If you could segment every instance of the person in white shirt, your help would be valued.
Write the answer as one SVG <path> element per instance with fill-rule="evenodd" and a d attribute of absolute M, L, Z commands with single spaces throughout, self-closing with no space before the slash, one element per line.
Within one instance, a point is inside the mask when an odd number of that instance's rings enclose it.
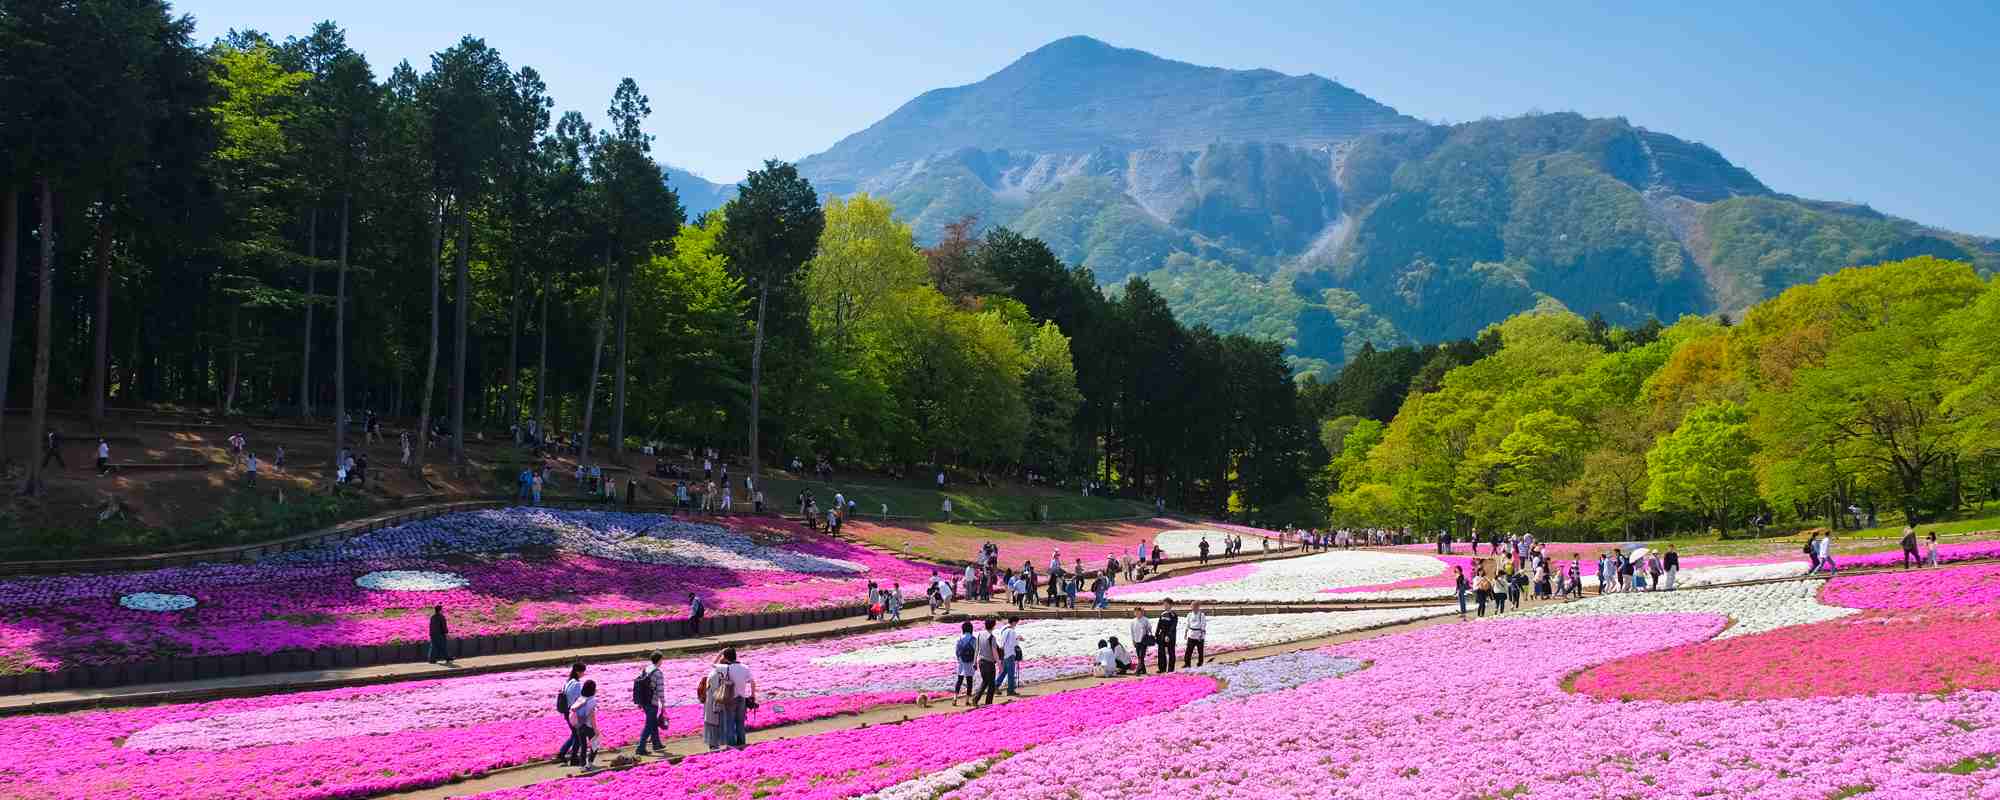
<path fill-rule="evenodd" d="M 1136 665 L 1136 674 L 1145 674 L 1146 651 L 1150 643 L 1151 625 L 1144 613 L 1143 608 L 1135 606 L 1134 613 L 1129 630 L 1137 654 Z"/>
<path fill-rule="evenodd" d="M 705 729 L 705 736 L 710 750 L 726 747 L 746 747 L 745 728 L 747 711 L 756 706 L 756 688 L 754 680 L 748 668 L 738 662 L 735 647 L 730 647 L 723 650 L 716 665 L 699 687 L 703 695 L 705 727 L 711 717 L 720 720 L 716 730 Z"/>
<path fill-rule="evenodd" d="M 1000 653 L 1002 658 L 1001 677 L 1004 681 L 1006 694 L 1011 697 L 1017 697 L 1018 665 L 1020 658 L 1020 640 L 1017 629 L 1019 617 L 1008 617 L 1006 624 L 999 632 Z"/>
<path fill-rule="evenodd" d="M 259 469 L 259 462 L 254 453 L 247 455 L 246 480 L 249 485 L 254 486 L 255 484 Z"/>
<path fill-rule="evenodd" d="M 1205 649 L 1204 642 L 1208 618 L 1203 610 L 1201 601 L 1195 601 L 1187 621 L 1187 645 L 1184 652 L 1182 668 L 1205 665 Z"/>
<path fill-rule="evenodd" d="M 1129 652 L 1117 637 L 1111 637 L 1109 641 L 1117 674 L 1124 674 L 1132 669 L 1132 660 Z"/>
<path fill-rule="evenodd" d="M 110 454 L 107 440 L 100 438 L 98 443 L 96 456 L 98 475 L 106 474 L 109 470 L 109 456 Z"/>
<path fill-rule="evenodd" d="M 1099 640 L 1096 661 L 1100 677 L 1112 677 L 1117 674 L 1117 666 L 1114 652 L 1106 640 Z"/>

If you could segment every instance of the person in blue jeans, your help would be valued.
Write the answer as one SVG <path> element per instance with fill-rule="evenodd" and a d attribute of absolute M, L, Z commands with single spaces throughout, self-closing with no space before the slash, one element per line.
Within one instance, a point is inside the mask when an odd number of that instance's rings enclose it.
<path fill-rule="evenodd" d="M 641 757 L 648 754 L 647 743 L 651 742 L 654 748 L 664 754 L 664 746 L 660 733 L 664 720 L 662 712 L 665 705 L 665 682 L 659 666 L 664 655 L 661 651 L 652 651 L 648 657 L 649 662 L 638 680 L 644 684 L 635 690 L 635 700 L 644 700 L 639 704 L 645 715 L 645 721 L 636 746 L 636 754 Z"/>
<path fill-rule="evenodd" d="M 1019 617 L 1007 617 L 1007 624 L 999 632 L 999 643 L 1001 647 L 1002 660 L 1000 680 L 1004 681 L 1006 694 L 1011 697 L 1017 696 L 1018 664 L 1021 658 L 1017 628 L 1019 621 Z"/>
<path fill-rule="evenodd" d="M 571 763 L 586 746 L 580 733 L 569 717 L 569 712 L 580 700 L 583 683 L 582 678 L 587 668 L 581 661 L 572 665 L 569 676 L 561 691 L 561 698 L 559 712 L 564 719 L 568 732 L 568 736 L 555 757 L 555 761 L 560 764 Z"/>

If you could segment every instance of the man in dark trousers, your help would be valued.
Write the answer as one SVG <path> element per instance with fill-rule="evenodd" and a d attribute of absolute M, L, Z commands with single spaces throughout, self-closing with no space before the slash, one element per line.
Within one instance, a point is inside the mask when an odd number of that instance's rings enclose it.
<path fill-rule="evenodd" d="M 693 593 L 689 593 L 690 627 L 693 635 L 699 635 L 701 628 L 701 623 L 705 613 L 705 608 L 701 599 Z"/>
<path fill-rule="evenodd" d="M 442 605 L 436 605 L 429 621 L 429 650 L 427 657 L 428 663 L 450 662 L 448 651 L 448 632 L 446 619 L 442 611 Z"/>
<path fill-rule="evenodd" d="M 65 470 L 67 466 L 62 456 L 60 449 L 61 436 L 59 430 L 52 428 L 47 434 L 45 446 L 45 453 L 41 466 L 46 469 L 50 460 L 53 460 Z"/>
<path fill-rule="evenodd" d="M 1174 609 L 1174 602 L 1170 599 L 1165 599 L 1164 607 L 1155 624 L 1154 633 L 1158 655 L 1158 672 L 1165 673 L 1174 671 L 1176 664 L 1176 638 L 1178 629 L 1179 615 Z"/>

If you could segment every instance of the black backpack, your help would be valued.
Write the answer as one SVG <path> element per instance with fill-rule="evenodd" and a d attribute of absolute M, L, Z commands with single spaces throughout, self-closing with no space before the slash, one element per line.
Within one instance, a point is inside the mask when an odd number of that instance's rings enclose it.
<path fill-rule="evenodd" d="M 635 705 L 648 705 L 652 703 L 652 687 L 651 676 L 656 674 L 650 671 L 642 671 L 638 677 L 634 680 L 632 688 L 632 698 Z"/>
<path fill-rule="evenodd" d="M 1808 540 L 1801 549 L 1804 554 L 1811 555 L 1814 553 L 1813 544 L 1812 540 Z"/>
<path fill-rule="evenodd" d="M 570 699 L 566 689 L 559 690 L 556 700 L 556 709 L 559 714 L 567 717 L 570 712 Z"/>

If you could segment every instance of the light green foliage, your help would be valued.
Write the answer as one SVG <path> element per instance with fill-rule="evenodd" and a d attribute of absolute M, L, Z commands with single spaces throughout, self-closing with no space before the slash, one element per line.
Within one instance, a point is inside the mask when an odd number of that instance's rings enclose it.
<path fill-rule="evenodd" d="M 866 323 L 891 296 L 923 284 L 928 274 L 925 259 L 916 246 L 909 227 L 892 219 L 893 209 L 884 201 L 862 194 L 845 199 L 833 198 L 825 205 L 826 225 L 815 254 L 805 267 L 803 283 L 814 331 L 844 348 L 851 345 L 855 330 Z"/>
<path fill-rule="evenodd" d="M 1750 460 L 1758 447 L 1749 430 L 1749 416 L 1742 406 L 1722 401 L 1695 408 L 1674 432 L 1658 439 L 1646 457 L 1651 478 L 1643 508 L 1647 510 L 1678 510 L 1698 513 L 1703 520 L 1726 530 L 1736 515 L 1756 501 L 1755 482 Z"/>

